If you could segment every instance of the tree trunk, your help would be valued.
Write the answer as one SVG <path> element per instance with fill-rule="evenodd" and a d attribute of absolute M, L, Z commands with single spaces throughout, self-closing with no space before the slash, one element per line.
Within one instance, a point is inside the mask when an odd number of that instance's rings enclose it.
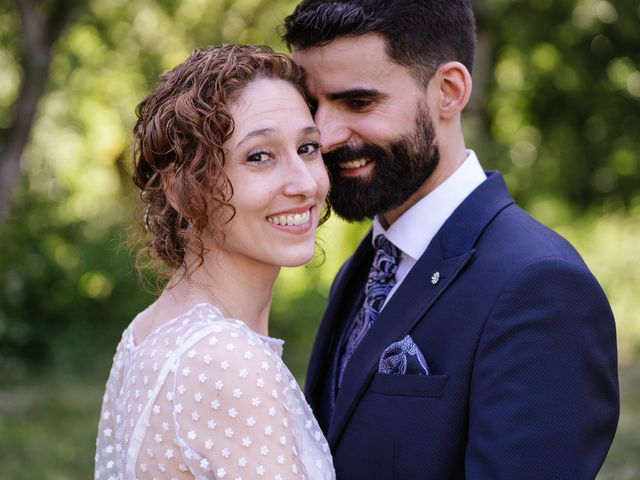
<path fill-rule="evenodd" d="M 0 153 L 0 221 L 4 218 L 14 189 L 19 182 L 21 160 L 29 139 L 38 104 L 46 85 L 51 57 L 52 46 L 62 30 L 69 16 L 70 6 L 67 1 L 61 1 L 52 6 L 53 15 L 46 16 L 38 0 L 14 0 L 21 18 L 22 36 L 22 56 L 23 78 L 19 94 L 13 106 L 11 123 L 0 139 L 2 146 Z"/>

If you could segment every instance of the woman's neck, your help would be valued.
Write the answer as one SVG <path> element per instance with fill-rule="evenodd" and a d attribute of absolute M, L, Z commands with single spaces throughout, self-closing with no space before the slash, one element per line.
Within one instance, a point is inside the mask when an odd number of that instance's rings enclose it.
<path fill-rule="evenodd" d="M 243 257 L 239 258 L 212 250 L 205 258 L 205 262 L 200 266 L 192 270 L 190 276 L 182 278 L 182 272 L 177 272 L 171 280 L 169 289 L 165 293 L 171 293 L 175 301 L 191 301 L 194 296 L 200 297 L 204 296 L 209 298 L 210 303 L 216 304 L 226 315 L 243 321 L 253 330 L 263 335 L 268 335 L 268 322 L 274 284 L 281 267 L 259 263 Z M 197 265 L 194 258 L 187 258 L 188 265 Z"/>

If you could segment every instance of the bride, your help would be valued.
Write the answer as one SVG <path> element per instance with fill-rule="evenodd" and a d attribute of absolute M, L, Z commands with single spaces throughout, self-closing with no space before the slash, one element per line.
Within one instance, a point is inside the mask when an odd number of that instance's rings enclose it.
<path fill-rule="evenodd" d="M 195 51 L 185 62 L 161 77 L 157 86 L 138 107 L 135 131 L 135 182 L 146 205 L 147 250 L 168 273 L 168 283 L 156 301 L 132 320 L 118 345 L 104 395 L 97 442 L 95 479 L 335 479 L 329 448 L 296 381 L 281 359 L 283 341 L 267 336 L 273 284 L 282 266 L 298 266 L 312 259 L 315 246 L 315 230 L 321 220 L 328 180 L 320 152 L 320 136 L 303 95 L 300 73 L 288 57 L 261 46 L 224 45 Z"/>

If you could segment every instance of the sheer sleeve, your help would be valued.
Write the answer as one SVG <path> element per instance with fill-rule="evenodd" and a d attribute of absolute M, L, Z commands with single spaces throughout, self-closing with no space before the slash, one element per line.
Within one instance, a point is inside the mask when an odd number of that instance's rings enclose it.
<path fill-rule="evenodd" d="M 126 330 L 116 350 L 116 351 L 104 394 L 98 429 L 98 434 L 96 442 L 95 469 L 94 479 L 111 478 L 117 470 L 121 467 L 117 449 L 122 436 L 122 427 L 116 420 L 116 401 L 122 387 L 124 363 Z"/>
<path fill-rule="evenodd" d="M 296 406 L 290 404 L 288 393 L 292 386 L 283 374 L 284 366 L 279 356 L 255 333 L 229 322 L 222 322 L 214 325 L 205 332 L 177 358 L 172 374 L 167 379 L 168 397 L 173 399 L 173 418 L 177 444 L 188 468 L 199 478 L 235 479 L 264 478 L 279 480 L 309 478 L 300 459 L 301 439 L 297 439 L 292 420 Z"/>

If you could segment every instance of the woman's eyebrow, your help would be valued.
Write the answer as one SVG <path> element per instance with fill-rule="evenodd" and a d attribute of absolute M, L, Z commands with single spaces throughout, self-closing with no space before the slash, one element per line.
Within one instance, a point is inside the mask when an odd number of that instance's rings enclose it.
<path fill-rule="evenodd" d="M 240 146 L 244 143 L 252 138 L 260 136 L 272 136 L 275 132 L 275 128 L 261 128 L 250 132 L 244 137 L 236 144 L 236 148 Z M 310 134 L 314 133 L 320 135 L 319 129 L 316 126 L 312 125 L 302 129 L 301 132 L 303 134 Z"/>
<path fill-rule="evenodd" d="M 273 134 L 274 130 L 273 128 L 262 128 L 250 132 L 237 143 L 236 146 L 237 147 L 244 143 L 250 139 L 257 136 L 268 136 L 272 134 Z"/>

